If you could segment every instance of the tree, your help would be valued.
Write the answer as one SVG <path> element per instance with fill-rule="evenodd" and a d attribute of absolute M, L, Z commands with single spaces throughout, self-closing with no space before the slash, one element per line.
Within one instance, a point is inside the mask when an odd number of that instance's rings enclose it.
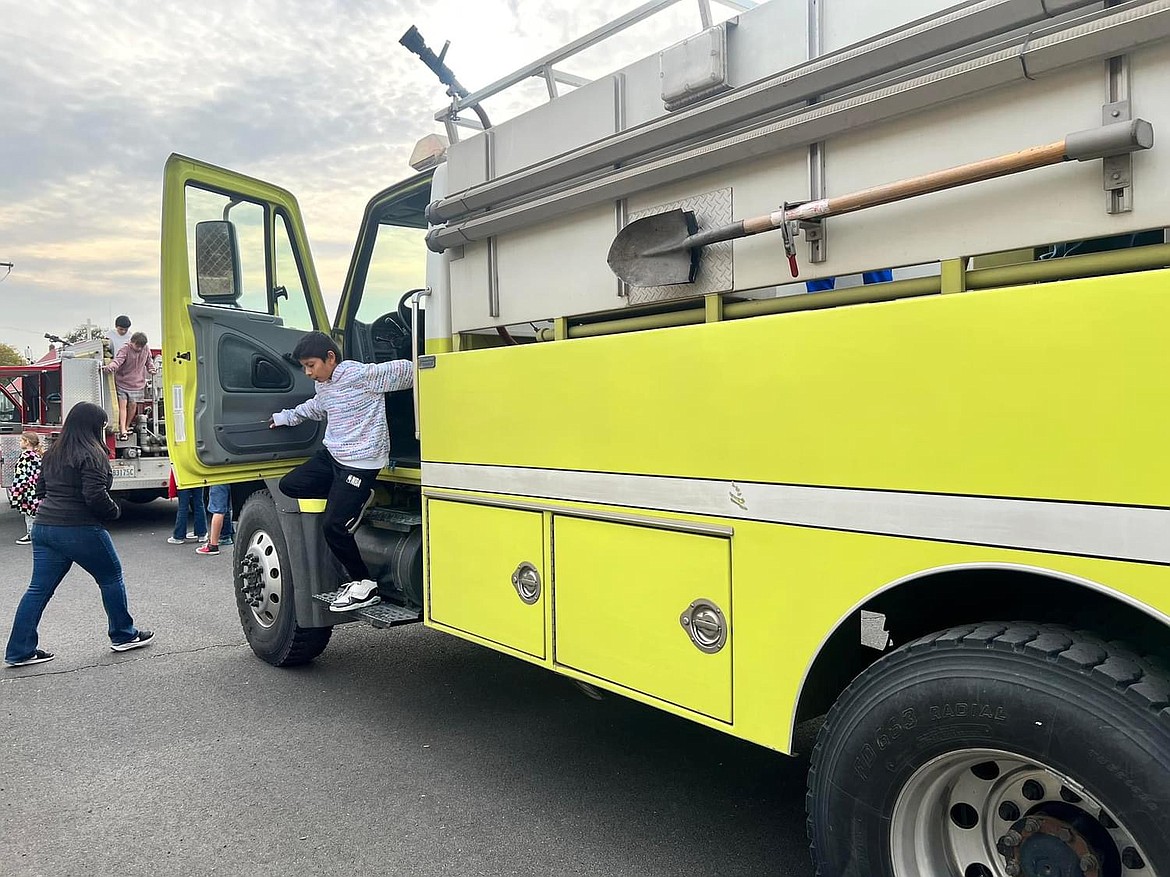
<path fill-rule="evenodd" d="M 65 343 L 75 343 L 86 340 L 101 339 L 105 337 L 109 334 L 108 330 L 88 322 L 76 326 L 62 337 Z"/>
<path fill-rule="evenodd" d="M 0 342 L 0 365 L 28 365 L 28 360 L 18 349 L 11 345 L 6 343 Z"/>

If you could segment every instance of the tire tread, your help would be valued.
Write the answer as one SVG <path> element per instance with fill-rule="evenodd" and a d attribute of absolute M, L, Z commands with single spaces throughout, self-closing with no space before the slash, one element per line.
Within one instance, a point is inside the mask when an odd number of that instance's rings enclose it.
<path fill-rule="evenodd" d="M 1090 631 L 1075 631 L 1060 625 L 1025 622 L 987 622 L 958 626 L 926 635 L 895 650 L 879 661 L 885 668 L 895 665 L 912 655 L 948 650 L 985 648 L 1027 655 L 1038 660 L 1066 667 L 1099 686 L 1117 691 L 1141 709 L 1148 710 L 1170 726 L 1170 673 L 1160 660 L 1140 657 L 1124 642 L 1106 640 Z M 838 877 L 823 873 L 817 863 L 813 818 L 816 781 L 822 762 L 823 749 L 838 719 L 842 705 L 869 674 L 867 669 L 852 681 L 838 697 L 827 715 L 812 752 L 806 795 L 806 825 L 816 877 Z"/>
<path fill-rule="evenodd" d="M 277 667 L 290 667 L 303 665 L 312 661 L 322 653 L 331 639 L 333 627 L 315 628 L 305 628 L 296 623 L 294 614 L 293 630 L 282 648 L 274 652 L 262 653 L 249 639 L 249 643 L 256 655 L 266 662 Z M 269 490 L 259 490 L 248 497 L 241 512 L 241 520 L 248 507 L 254 504 L 268 504 L 275 512 L 275 505 Z M 237 605 L 238 610 L 245 633 L 252 621 L 244 607 Z M 295 603 L 290 592 L 288 605 L 295 607 Z"/>

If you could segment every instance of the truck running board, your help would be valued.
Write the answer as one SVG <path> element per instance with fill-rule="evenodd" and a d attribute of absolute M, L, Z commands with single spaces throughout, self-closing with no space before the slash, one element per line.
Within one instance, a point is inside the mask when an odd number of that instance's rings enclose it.
<path fill-rule="evenodd" d="M 384 628 L 419 622 L 423 621 L 421 612 L 392 603 L 383 602 L 369 607 L 359 609 L 346 613 L 337 613 L 340 618 L 347 620 L 349 616 L 358 616 L 369 622 L 374 628 Z M 314 599 L 327 603 L 331 603 L 338 593 L 335 591 L 314 595 Z"/>

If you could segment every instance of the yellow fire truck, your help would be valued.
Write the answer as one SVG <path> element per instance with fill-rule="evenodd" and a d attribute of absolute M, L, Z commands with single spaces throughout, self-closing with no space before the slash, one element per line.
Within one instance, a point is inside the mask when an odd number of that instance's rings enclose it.
<path fill-rule="evenodd" d="M 342 574 L 322 542 L 319 504 L 281 496 L 278 478 L 317 447 L 321 424 L 270 431 L 267 417 L 313 392 L 289 351 L 305 330 L 330 331 L 351 360 L 414 359 L 416 389 L 386 397 L 394 457 L 357 537 L 385 599 L 341 620 L 428 626 L 786 754 L 797 723 L 824 715 L 807 786 L 812 855 L 821 876 L 1170 875 L 1170 403 L 1170 243 L 1170 152 L 1153 142 L 1170 124 L 1170 3 L 1061 0 L 738 2 L 722 23 L 702 1 L 693 36 L 591 82 L 563 71 L 574 55 L 671 4 L 656 0 L 472 94 L 412 28 L 403 41 L 446 83 L 451 102 L 438 113 L 450 145 L 424 138 L 411 175 L 369 201 L 334 321 L 326 315 L 297 201 L 280 187 L 176 155 L 165 169 L 162 263 L 167 442 L 182 485 L 232 483 L 239 515 L 233 574 L 240 622 L 255 653 L 276 666 L 308 662 L 325 648 L 338 617 L 326 605 Z M 548 101 L 493 126 L 491 102 L 534 75 L 547 85 Z"/>

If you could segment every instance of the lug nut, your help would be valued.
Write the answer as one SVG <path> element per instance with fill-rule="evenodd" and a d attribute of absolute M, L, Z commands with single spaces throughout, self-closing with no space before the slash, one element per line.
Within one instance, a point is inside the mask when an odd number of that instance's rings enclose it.
<path fill-rule="evenodd" d="M 1005 872 L 1011 877 L 1017 877 L 1020 872 L 1020 865 L 1016 860 L 1012 859 L 1005 862 Z"/>
<path fill-rule="evenodd" d="M 1099 862 L 1095 855 L 1090 854 L 1081 857 L 1079 864 L 1082 871 L 1086 873 L 1097 870 L 1099 867 Z"/>
<path fill-rule="evenodd" d="M 1008 832 L 999 839 L 1000 843 L 1009 848 L 1018 846 L 1022 842 L 1022 837 L 1020 833 L 1013 829 Z"/>
<path fill-rule="evenodd" d="M 1056 835 L 1059 840 L 1066 843 L 1071 843 L 1073 838 L 1072 832 L 1067 827 L 1062 827 L 1057 830 Z"/>
<path fill-rule="evenodd" d="M 1035 817 L 1028 817 L 1024 823 L 1024 830 L 1029 833 L 1035 833 L 1039 831 L 1041 827 L 1041 820 Z"/>

